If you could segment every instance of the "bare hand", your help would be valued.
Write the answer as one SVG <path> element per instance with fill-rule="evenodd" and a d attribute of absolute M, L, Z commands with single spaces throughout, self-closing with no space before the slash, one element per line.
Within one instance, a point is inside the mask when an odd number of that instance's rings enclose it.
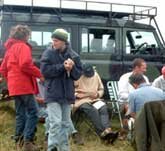
<path fill-rule="evenodd" d="M 44 82 L 45 80 L 45 78 L 43 77 L 41 77 L 39 78 L 41 82 Z"/>
<path fill-rule="evenodd" d="M 3 81 L 3 78 L 1 76 L 0 78 L 0 83 L 4 82 Z"/>
<path fill-rule="evenodd" d="M 73 66 L 75 64 L 73 60 L 69 58 L 67 60 L 69 64 Z"/>
<path fill-rule="evenodd" d="M 45 103 L 43 98 L 37 97 L 36 96 L 36 101 L 40 104 L 44 104 Z"/>
<path fill-rule="evenodd" d="M 82 93 L 77 93 L 76 96 L 76 98 L 81 99 L 85 97 L 87 97 Z"/>
<path fill-rule="evenodd" d="M 71 71 L 73 67 L 74 63 L 72 59 L 68 58 L 68 59 L 64 61 L 64 66 L 67 71 Z"/>
<path fill-rule="evenodd" d="M 96 91 L 95 93 L 91 93 L 91 96 L 89 96 L 93 99 L 99 98 L 98 97 L 98 93 Z"/>

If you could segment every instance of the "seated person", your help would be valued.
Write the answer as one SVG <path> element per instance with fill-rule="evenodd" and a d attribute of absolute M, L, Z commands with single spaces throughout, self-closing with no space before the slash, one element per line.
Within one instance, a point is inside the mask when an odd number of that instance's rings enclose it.
<path fill-rule="evenodd" d="M 83 67 L 83 74 L 80 78 L 79 80 L 75 81 L 75 90 L 76 100 L 74 105 L 74 109 L 77 110 L 79 110 L 85 113 L 87 117 L 91 121 L 95 128 L 96 132 L 101 139 L 104 139 L 105 137 L 108 139 L 116 139 L 118 135 L 118 133 L 114 133 L 111 128 L 109 118 L 109 116 L 106 104 L 100 99 L 103 95 L 104 91 L 104 88 L 101 80 L 97 72 L 95 71 L 94 70 L 92 66 L 88 64 L 84 64 Z M 108 135 L 111 137 L 106 137 Z"/>
<path fill-rule="evenodd" d="M 164 92 L 161 89 L 157 88 L 154 87 L 149 84 L 147 84 L 145 80 L 143 75 L 141 74 L 132 74 L 129 79 L 130 84 L 136 89 L 130 93 L 128 98 L 129 102 L 129 112 L 132 117 L 135 117 L 136 113 L 140 111 L 140 110 L 144 104 L 144 103 L 153 101 L 157 101 L 164 100 L 165 98 Z"/>
<path fill-rule="evenodd" d="M 131 72 L 126 73 L 121 76 L 118 83 L 119 87 L 119 91 L 118 93 L 119 97 L 119 101 L 122 102 L 128 102 L 128 97 L 129 93 L 133 91 L 134 89 L 134 88 L 129 82 L 129 77 L 133 74 L 143 74 L 143 76 L 147 83 L 149 83 L 149 82 L 148 78 L 144 75 L 146 71 L 147 67 L 147 66 L 146 62 L 142 59 L 141 58 L 137 58 L 133 60 L 132 68 L 133 68 Z"/>
<path fill-rule="evenodd" d="M 154 80 L 152 84 L 153 86 L 161 89 L 165 92 L 165 66 L 163 66 L 161 71 L 162 75 L 161 75 Z"/>
<path fill-rule="evenodd" d="M 128 128 L 129 131 L 128 132 L 127 138 L 131 140 L 130 132 L 133 130 L 134 125 L 134 121 L 136 117 L 136 113 L 139 112 L 146 102 L 157 101 L 164 100 L 165 98 L 165 96 L 162 90 L 154 87 L 147 83 L 143 74 L 141 73 L 134 73 L 136 74 L 132 74 L 129 78 L 129 82 L 133 87 L 136 90 L 134 90 L 129 93 L 128 100 L 129 101 L 128 108 L 127 117 L 129 118 L 126 121 Z"/>
<path fill-rule="evenodd" d="M 146 60 L 144 60 L 140 58 L 135 58 L 133 61 L 132 67 L 132 71 L 130 72 L 128 72 L 122 75 L 119 80 L 118 85 L 119 90 L 118 94 L 119 96 L 119 101 L 122 115 L 123 129 L 124 127 L 123 131 L 127 131 L 128 130 L 127 117 L 125 115 L 129 113 L 127 113 L 128 111 L 128 106 L 129 102 L 128 97 L 130 93 L 130 92 L 134 91 L 135 88 L 129 83 L 129 77 L 133 74 L 142 74 L 147 83 L 149 83 L 149 82 L 148 78 L 144 75 L 146 71 L 147 67 L 147 65 L 145 61 Z"/>

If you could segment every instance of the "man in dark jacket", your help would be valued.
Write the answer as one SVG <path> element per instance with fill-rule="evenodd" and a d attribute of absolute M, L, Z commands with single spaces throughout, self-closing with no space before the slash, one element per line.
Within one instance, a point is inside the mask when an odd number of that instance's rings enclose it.
<path fill-rule="evenodd" d="M 74 103 L 75 99 L 74 92 L 74 80 L 78 80 L 81 75 L 82 69 L 80 59 L 77 53 L 72 50 L 69 46 L 67 41 L 68 39 L 68 32 L 63 29 L 56 29 L 52 34 L 51 39 L 52 37 L 53 44 L 52 48 L 48 48 L 43 54 L 41 60 L 41 70 L 45 78 L 45 84 L 46 90 L 45 95 L 45 99 L 47 103 L 49 122 L 50 120 L 50 129 L 48 139 L 48 151 L 56 150 L 55 151 L 59 149 L 61 151 L 68 151 L 69 149 L 68 136 L 68 130 L 70 127 L 70 104 Z"/>

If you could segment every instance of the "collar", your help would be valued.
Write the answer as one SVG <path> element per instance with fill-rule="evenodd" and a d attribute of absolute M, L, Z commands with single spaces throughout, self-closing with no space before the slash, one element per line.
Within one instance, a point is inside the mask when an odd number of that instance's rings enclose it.
<path fill-rule="evenodd" d="M 142 83 L 137 87 L 139 88 L 149 86 L 151 86 L 151 84 L 143 83 Z"/>

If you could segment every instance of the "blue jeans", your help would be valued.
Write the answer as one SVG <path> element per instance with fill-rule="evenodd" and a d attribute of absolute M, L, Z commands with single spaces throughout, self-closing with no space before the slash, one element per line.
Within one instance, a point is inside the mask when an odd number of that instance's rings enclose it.
<path fill-rule="evenodd" d="M 37 103 L 38 114 L 38 118 L 44 118 L 45 120 L 45 125 L 44 123 L 45 129 L 45 136 L 49 134 L 49 122 L 47 109 L 46 105 L 41 105 Z"/>
<path fill-rule="evenodd" d="M 29 94 L 30 95 L 22 95 L 14 96 L 15 101 L 16 117 L 16 130 L 15 135 L 18 136 L 18 137 L 23 135 L 25 141 L 32 141 L 34 137 L 37 124 L 38 120 L 37 111 L 37 107 L 36 102 L 33 95 Z"/>
<path fill-rule="evenodd" d="M 50 125 L 48 139 L 48 151 L 50 151 L 55 147 L 59 149 L 59 151 L 69 151 L 69 142 L 68 137 L 70 129 L 70 114 L 71 108 L 69 104 L 61 104 L 54 102 L 53 103 L 49 103 L 47 104 L 48 116 Z"/>
<path fill-rule="evenodd" d="M 75 128 L 71 118 L 70 119 L 70 124 L 69 135 L 71 135 L 78 132 L 77 131 Z"/>

